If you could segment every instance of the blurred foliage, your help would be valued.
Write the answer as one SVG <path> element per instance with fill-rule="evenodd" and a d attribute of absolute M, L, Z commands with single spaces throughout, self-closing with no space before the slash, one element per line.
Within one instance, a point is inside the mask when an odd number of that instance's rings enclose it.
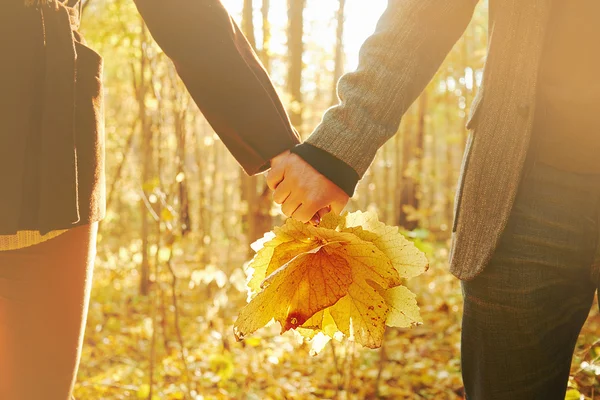
<path fill-rule="evenodd" d="M 404 226 L 404 231 L 430 259 L 430 271 L 406 283 L 418 297 L 424 324 L 413 329 L 388 328 L 382 349 L 368 350 L 333 341 L 313 358 L 309 347 L 290 331 L 281 337 L 275 324 L 237 344 L 233 334 L 233 321 L 247 299 L 244 265 L 251 240 L 248 226 L 256 216 L 241 183 L 242 172 L 191 101 L 169 61 L 148 36 L 131 0 L 91 0 L 86 6 L 82 27 L 90 45 L 105 56 L 108 212 L 99 233 L 98 256 L 84 348 L 75 396 L 82 399 L 404 399 L 457 399 L 462 397 L 459 351 L 462 305 L 460 282 L 448 272 L 447 263 L 454 191 L 467 133 L 464 128 L 469 108 L 480 82 L 487 39 L 487 3 L 483 0 L 466 32 L 422 96 L 407 113 L 395 138 L 382 148 L 351 203 L 350 209 L 374 210 L 386 224 Z M 297 129 L 306 137 L 332 103 L 337 0 L 307 0 L 304 21 L 303 105 L 293 104 L 286 88 L 287 64 L 285 1 L 271 1 L 270 42 L 256 44 L 263 60 L 267 59 L 271 74 L 289 110 L 302 106 L 302 120 Z M 600 391 L 600 344 L 596 342 L 600 319 L 596 306 L 581 335 L 573 362 L 568 399 L 591 398 Z M 143 266 L 148 274 L 148 296 L 139 295 Z M 236 19 L 241 16 L 242 0 L 228 0 Z M 266 211 L 278 226 L 282 220 L 277 208 Z M 264 182 L 260 179 L 252 184 L 260 197 Z M 349 11 L 364 0 L 346 0 Z M 258 19 L 262 1 L 255 0 L 254 11 Z M 357 24 L 346 29 L 350 33 L 359 28 Z"/>

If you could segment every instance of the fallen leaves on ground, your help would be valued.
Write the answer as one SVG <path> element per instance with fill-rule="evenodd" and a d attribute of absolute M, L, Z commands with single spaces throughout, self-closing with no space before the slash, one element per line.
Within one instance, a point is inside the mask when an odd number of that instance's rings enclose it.
<path fill-rule="evenodd" d="M 386 326 L 409 327 L 422 323 L 415 295 L 402 285 L 403 280 L 417 276 L 428 268 L 426 256 L 400 233 L 397 227 L 388 226 L 379 221 L 375 213 L 356 212 L 339 216 L 328 214 L 319 226 L 311 226 L 290 219 L 281 227 L 268 234 L 253 247 L 257 253 L 248 266 L 250 301 L 241 311 L 234 327 L 236 338 L 240 340 L 266 325 L 273 319 L 281 325 L 281 334 L 292 329 L 311 340 L 319 331 L 331 339 L 339 334 L 369 348 L 381 347 Z"/>
<path fill-rule="evenodd" d="M 276 400 L 285 398 L 299 400 L 336 399 L 340 400 L 401 399 L 437 399 L 460 400 L 463 396 L 460 374 L 459 347 L 462 306 L 460 282 L 448 272 L 446 242 L 433 243 L 427 254 L 431 264 L 430 271 L 406 282 L 417 295 L 424 323 L 415 329 L 391 328 L 386 333 L 383 347 L 375 350 L 353 346 L 351 341 L 329 341 L 317 356 L 310 357 L 311 345 L 299 343 L 298 336 L 291 331 L 280 336 L 278 326 L 273 325 L 239 343 L 231 342 L 232 325 L 240 309 L 246 302 L 246 277 L 239 267 L 247 256 L 243 245 L 215 245 L 216 253 L 232 257 L 228 264 L 215 260 L 209 265 L 190 261 L 187 256 L 197 245 L 197 237 L 185 238 L 185 250 L 172 262 L 179 277 L 177 290 L 181 308 L 181 326 L 188 372 L 182 360 L 173 325 L 173 310 L 168 307 L 172 294 L 159 298 L 154 387 L 155 398 L 167 400 L 181 399 L 190 389 L 195 399 L 214 400 Z M 108 251 L 104 241 L 95 271 L 94 284 L 80 370 L 74 396 L 79 399 L 129 400 L 147 392 L 149 382 L 151 331 L 148 323 L 155 297 L 139 297 L 139 275 L 135 269 L 115 268 L 115 257 L 130 259 L 132 255 L 122 248 L 119 253 Z M 600 316 L 596 303 L 579 339 L 573 362 L 570 386 L 589 400 L 596 398 L 600 388 L 590 369 L 582 369 L 582 365 L 597 366 L 600 346 L 594 345 L 600 328 Z M 196 280 L 197 276 L 212 276 L 215 268 L 226 272 L 229 278 L 224 287 L 218 277 Z M 162 282 L 170 282 L 169 275 L 158 276 Z M 324 325 L 329 326 L 330 317 L 325 313 Z M 312 342 L 318 341 L 323 334 L 318 334 Z"/>

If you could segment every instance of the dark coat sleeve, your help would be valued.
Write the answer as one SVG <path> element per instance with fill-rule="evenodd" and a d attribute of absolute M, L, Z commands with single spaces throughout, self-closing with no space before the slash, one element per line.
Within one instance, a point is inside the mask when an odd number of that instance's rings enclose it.
<path fill-rule="evenodd" d="M 165 53 L 174 63 L 181 78 L 201 111 L 232 154 L 248 174 L 256 174 L 268 168 L 270 159 L 283 151 L 293 148 L 300 140 L 292 126 L 269 77 L 246 39 L 219 0 L 135 0 L 138 9 L 145 21 L 153 37 Z"/>

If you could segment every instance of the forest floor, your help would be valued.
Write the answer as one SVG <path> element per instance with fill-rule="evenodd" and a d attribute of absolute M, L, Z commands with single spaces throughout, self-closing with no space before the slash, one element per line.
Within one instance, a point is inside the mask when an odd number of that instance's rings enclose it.
<path fill-rule="evenodd" d="M 310 356 L 310 347 L 290 332 L 280 336 L 276 325 L 264 329 L 240 343 L 235 341 L 232 326 L 239 310 L 246 302 L 245 277 L 241 269 L 244 259 L 243 251 L 225 247 L 218 252 L 227 256 L 226 265 L 219 265 L 214 258 L 210 264 L 203 264 L 176 252 L 172 265 L 177 278 L 177 307 L 173 306 L 171 273 L 164 265 L 155 275 L 150 297 L 139 296 L 139 277 L 131 251 L 123 248 L 114 254 L 101 250 L 98 259 L 82 360 L 75 396 L 79 399 L 148 399 L 152 389 L 152 399 L 239 399 L 243 400 L 292 399 L 461 399 L 463 392 L 460 374 L 459 344 L 462 307 L 460 283 L 447 271 L 447 250 L 445 245 L 431 246 L 431 267 L 427 273 L 410 281 L 408 285 L 418 296 L 424 324 L 412 329 L 388 329 L 383 349 L 375 350 L 363 349 L 346 342 L 331 342 L 316 356 Z M 568 400 L 600 398 L 600 337 L 600 315 L 595 304 L 579 340 L 573 363 Z M 166 259 L 160 251 L 157 259 Z M 154 380 L 150 383 L 151 368 Z"/>

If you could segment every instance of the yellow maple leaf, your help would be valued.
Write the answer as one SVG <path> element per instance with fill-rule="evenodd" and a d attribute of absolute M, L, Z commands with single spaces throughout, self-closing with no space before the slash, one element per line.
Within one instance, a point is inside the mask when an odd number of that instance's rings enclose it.
<path fill-rule="evenodd" d="M 404 237 L 396 226 L 389 226 L 379 221 L 376 214 L 371 211 L 363 213 L 359 212 L 349 213 L 344 216 L 343 226 L 339 228 L 343 232 L 349 232 L 353 233 L 364 240 L 371 242 L 381 250 L 390 260 L 402 278 L 408 279 L 419 275 L 426 271 L 428 267 L 428 261 L 423 252 L 417 249 L 415 245 Z"/>
<path fill-rule="evenodd" d="M 275 228 L 273 233 L 267 233 L 263 239 L 260 239 L 252 245 L 256 252 L 255 256 L 248 266 L 251 277 L 248 283 L 249 289 L 254 293 L 260 292 L 260 286 L 266 277 L 296 256 L 309 251 L 320 246 L 320 243 L 310 241 L 310 235 L 306 229 L 307 225 L 301 223 L 290 219 L 283 226 Z"/>
<path fill-rule="evenodd" d="M 329 310 L 334 320 L 336 325 L 345 336 L 368 348 L 376 348 L 381 346 L 385 329 L 385 325 L 389 309 L 384 299 L 373 286 L 365 282 L 364 283 L 351 285 L 348 295 L 342 298 Z"/>
<path fill-rule="evenodd" d="M 421 318 L 415 295 L 407 288 L 403 286 L 397 286 L 386 290 L 371 282 L 364 280 L 370 284 L 361 286 L 353 283 L 349 289 L 349 293 L 334 305 L 319 312 L 305 322 L 303 326 L 297 330 L 304 338 L 311 339 L 319 332 L 333 338 L 336 332 L 339 331 L 364 346 L 371 348 L 381 347 L 384 332 L 382 320 L 387 326 L 405 328 L 422 324 Z"/>
<path fill-rule="evenodd" d="M 423 323 L 416 300 L 416 295 L 407 288 L 403 286 L 399 286 L 385 290 L 382 295 L 390 309 L 390 311 L 387 317 L 386 325 L 392 327 L 398 327 L 405 328 L 422 324 Z"/>
<path fill-rule="evenodd" d="M 372 253 L 378 255 L 370 257 L 371 262 L 381 265 L 383 262 L 386 266 L 382 268 L 376 268 L 380 274 L 387 275 L 387 279 L 392 279 L 395 283 L 400 277 L 392 271 L 387 270 L 387 265 L 398 257 L 380 256 L 377 244 L 373 240 L 378 238 L 377 233 L 359 232 L 359 228 L 354 227 L 348 228 L 340 227 L 349 231 L 347 232 L 331 229 L 328 225 L 316 227 L 298 222 L 289 218 L 284 225 L 274 229 L 274 235 L 268 234 L 264 237 L 271 240 L 263 239 L 259 241 L 262 246 L 248 266 L 252 275 L 248 285 L 252 292 L 256 293 L 260 291 L 260 286 L 266 277 L 298 255 L 311 251 L 327 243 L 337 243 L 348 244 L 344 251 L 348 251 L 352 254 L 357 252 L 355 248 L 369 244 Z M 327 218 L 327 223 L 345 221 L 344 217 L 332 217 Z M 396 229 L 397 236 L 392 237 L 398 240 L 402 240 L 411 245 Z M 366 242 L 356 239 L 361 239 L 358 233 L 366 237 Z M 392 246 L 380 246 L 387 252 Z M 380 241 L 384 243 L 386 239 L 390 241 L 389 235 Z M 388 284 L 376 282 L 386 288 Z M 393 286 L 390 282 L 389 287 Z"/>
<path fill-rule="evenodd" d="M 300 327 L 296 329 L 300 334 L 306 338 L 311 339 L 319 332 L 321 332 L 330 338 L 334 337 L 335 333 L 339 331 L 330 312 L 330 307 L 320 311 L 315 314 Z"/>
<path fill-rule="evenodd" d="M 399 275 L 390 262 L 373 244 L 363 241 L 348 233 L 329 232 L 314 227 L 308 230 L 312 234 L 320 236 L 309 238 L 313 241 L 320 241 L 321 246 L 306 253 L 302 253 L 269 275 L 260 286 L 263 290 L 255 296 L 241 312 L 235 327 L 237 337 L 244 337 L 265 325 L 273 318 L 281 324 L 283 332 L 302 325 L 317 312 L 336 303 L 340 299 L 346 295 L 354 280 L 358 279 L 365 283 L 367 279 L 384 288 L 394 287 L 400 283 Z"/>
<path fill-rule="evenodd" d="M 303 336 L 310 339 L 320 332 L 331 338 L 338 334 L 342 334 L 366 347 L 375 348 L 381 346 L 385 325 L 405 327 L 422 323 L 414 294 L 401 285 L 403 280 L 418 275 L 427 269 L 427 258 L 394 227 L 387 226 L 379 221 L 374 213 L 356 212 L 339 216 L 328 214 L 317 228 L 290 220 L 252 247 L 258 252 L 250 263 L 248 271 L 251 275 L 249 287 L 253 295 L 248 305 L 242 310 L 234 328 L 236 338 L 240 339 L 265 325 L 273 318 L 280 323 L 283 331 L 294 329 Z"/>
<path fill-rule="evenodd" d="M 264 289 L 253 298 L 247 306 L 242 309 L 234 327 L 236 338 L 240 339 L 263 327 L 273 318 L 279 322 L 283 332 L 301 325 L 318 311 L 330 306 L 343 297 L 352 281 L 351 271 L 347 261 L 338 256 L 328 254 L 324 246 L 309 253 L 301 254 L 269 276 L 262 285 Z"/>

